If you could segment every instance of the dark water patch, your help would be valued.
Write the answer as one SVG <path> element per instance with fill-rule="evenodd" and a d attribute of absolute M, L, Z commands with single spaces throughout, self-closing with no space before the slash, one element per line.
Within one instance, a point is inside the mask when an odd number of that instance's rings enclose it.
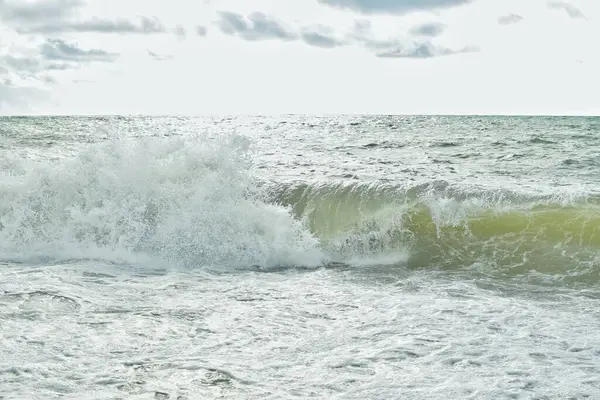
<path fill-rule="evenodd" d="M 519 141 L 519 143 L 524 144 L 558 144 L 556 143 L 558 142 L 547 139 L 542 138 L 542 137 L 537 136 L 527 141 Z"/>
<path fill-rule="evenodd" d="M 118 278 L 114 275 L 113 275 L 106 273 L 98 272 L 94 272 L 84 271 L 82 274 L 82 276 L 86 277 L 95 278 L 109 278 L 113 279 Z"/>
<path fill-rule="evenodd" d="M 600 158 L 584 158 L 574 159 L 570 158 L 562 161 L 560 165 L 568 167 L 574 165 L 579 167 L 580 168 L 592 168 L 600 166 Z"/>
<path fill-rule="evenodd" d="M 432 162 L 435 164 L 453 164 L 453 162 L 449 160 L 432 159 Z"/>
<path fill-rule="evenodd" d="M 472 157 L 476 157 L 482 155 L 479 153 L 458 153 L 451 156 L 454 157 L 462 159 L 467 159 Z"/>
<path fill-rule="evenodd" d="M 392 149 L 401 148 L 405 147 L 405 144 L 391 141 L 384 141 L 379 143 L 373 142 L 369 143 L 361 146 L 361 148 L 366 149 L 380 148 L 385 149 Z"/>
<path fill-rule="evenodd" d="M 442 148 L 455 147 L 459 146 L 462 144 L 455 142 L 449 142 L 443 141 L 441 142 L 436 142 L 430 145 L 430 147 L 438 147 Z"/>
<path fill-rule="evenodd" d="M 521 153 L 513 153 L 511 154 L 504 154 L 497 157 L 497 160 L 506 161 L 515 160 L 513 159 L 518 159 L 526 157 L 526 155 Z"/>
<path fill-rule="evenodd" d="M 45 312 L 49 311 L 64 312 L 73 312 L 78 311 L 81 307 L 78 301 L 71 297 L 64 295 L 40 290 L 38 291 L 19 293 L 4 293 L 7 298 L 16 300 L 19 304 L 19 308 L 31 311 L 40 311 Z"/>

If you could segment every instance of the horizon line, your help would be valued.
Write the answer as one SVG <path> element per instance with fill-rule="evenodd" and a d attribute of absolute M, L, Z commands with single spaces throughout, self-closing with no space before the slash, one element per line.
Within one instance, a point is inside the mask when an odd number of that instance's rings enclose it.
<path fill-rule="evenodd" d="M 418 117 L 558 117 L 600 117 L 600 113 L 594 114 L 574 114 L 569 113 L 561 114 L 549 114 L 539 113 L 535 114 L 491 113 L 398 113 L 223 113 L 185 114 L 167 113 L 163 114 L 155 113 L 104 113 L 100 114 L 82 113 L 67 114 L 63 113 L 58 113 L 54 114 L 50 113 L 12 114 L 0 114 L 0 118 L 26 118 L 31 117 L 35 118 L 44 117 L 148 117 L 183 117 L 187 118 L 210 117 L 265 117 L 288 116 L 327 117 L 341 116 L 352 117 L 379 116 Z"/>

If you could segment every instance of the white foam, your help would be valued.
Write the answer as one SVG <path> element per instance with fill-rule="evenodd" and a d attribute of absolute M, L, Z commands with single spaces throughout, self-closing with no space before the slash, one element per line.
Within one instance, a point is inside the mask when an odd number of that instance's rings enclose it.
<path fill-rule="evenodd" d="M 319 266 L 323 258 L 318 241 L 284 208 L 264 203 L 250 172 L 252 162 L 246 138 L 232 135 L 213 140 L 198 135 L 186 138 L 150 138 L 134 140 L 115 140 L 90 146 L 72 158 L 34 162 L 22 160 L 20 165 L 7 166 L 2 176 L 0 191 L 0 252 L 3 258 L 78 257 L 87 254 L 109 258 L 119 258 L 149 255 L 191 266 L 202 265 L 237 266 L 257 265 L 263 267 L 287 265 Z"/>

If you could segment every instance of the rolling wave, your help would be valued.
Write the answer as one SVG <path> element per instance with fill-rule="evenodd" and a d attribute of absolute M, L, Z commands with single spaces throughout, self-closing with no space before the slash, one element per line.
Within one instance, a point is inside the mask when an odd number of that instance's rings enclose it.
<path fill-rule="evenodd" d="M 375 254 L 404 251 L 410 255 L 405 262 L 411 267 L 427 267 L 452 268 L 479 267 L 507 274 L 540 273 L 558 276 L 596 274 L 600 260 L 600 205 L 595 197 L 529 196 L 504 191 L 460 190 L 445 182 L 439 181 L 411 187 L 365 184 L 302 184 L 273 189 L 273 197 L 281 204 L 290 208 L 297 219 L 303 220 L 311 231 L 335 259 L 342 261 L 350 254 Z"/>
<path fill-rule="evenodd" d="M 0 257 L 5 260 L 92 257 L 136 259 L 140 257 L 158 258 L 187 266 L 209 266 L 232 267 L 257 266 L 265 268 L 287 266 L 317 267 L 329 263 L 396 264 L 411 268 L 466 269 L 492 271 L 497 274 L 542 274 L 559 279 L 597 276 L 600 246 L 600 202 L 595 197 L 534 196 L 498 190 L 458 187 L 442 180 L 419 185 L 362 183 L 264 183 L 252 174 L 252 160 L 246 139 L 236 136 L 215 140 L 202 137 L 113 141 L 93 144 L 73 158 L 43 160 L 5 159 L 0 178 Z"/>

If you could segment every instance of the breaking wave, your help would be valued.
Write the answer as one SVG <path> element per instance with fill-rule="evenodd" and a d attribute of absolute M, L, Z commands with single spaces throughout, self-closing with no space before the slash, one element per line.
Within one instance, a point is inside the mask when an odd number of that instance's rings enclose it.
<path fill-rule="evenodd" d="M 164 139 L 118 140 L 92 145 L 72 159 L 44 162 L 13 160 L 5 165 L 0 192 L 0 254 L 12 260 L 63 257 L 90 257 L 135 259 L 140 256 L 157 257 L 186 265 L 227 266 L 251 265 L 266 267 L 278 265 L 320 265 L 323 257 L 316 240 L 285 208 L 261 201 L 255 182 L 250 174 L 251 158 L 246 139 L 236 136 L 225 136 L 217 140 L 204 137 Z"/>
<path fill-rule="evenodd" d="M 481 268 L 507 274 L 538 273 L 557 277 L 598 275 L 600 263 L 600 199 L 587 196 L 527 196 L 500 190 L 478 189 L 462 190 L 442 180 L 412 187 L 375 184 L 302 184 L 273 188 L 274 197 L 282 204 L 291 208 L 294 215 L 305 220 L 311 232 L 320 238 L 322 246 L 329 249 L 331 256 L 343 261 L 349 248 L 355 253 L 387 253 L 403 251 L 407 253 L 407 265 L 412 268 L 437 267 L 446 269 Z"/>
<path fill-rule="evenodd" d="M 120 259 L 158 258 L 187 266 L 237 267 L 258 266 L 265 268 L 287 266 L 317 267 L 328 263 L 401 264 L 409 268 L 485 269 L 507 274 L 538 273 L 556 277 L 597 276 L 600 246 L 600 201 L 593 197 L 524 196 L 516 193 L 471 188 L 467 191 L 443 181 L 414 186 L 332 182 L 287 184 L 261 182 L 252 172 L 252 156 L 247 139 L 237 136 L 210 138 L 197 136 L 192 138 L 152 138 L 133 140 L 114 140 L 91 145 L 74 157 L 50 161 L 15 158 L 3 160 L 0 191 L 0 255 L 5 261 L 89 257 Z"/>

